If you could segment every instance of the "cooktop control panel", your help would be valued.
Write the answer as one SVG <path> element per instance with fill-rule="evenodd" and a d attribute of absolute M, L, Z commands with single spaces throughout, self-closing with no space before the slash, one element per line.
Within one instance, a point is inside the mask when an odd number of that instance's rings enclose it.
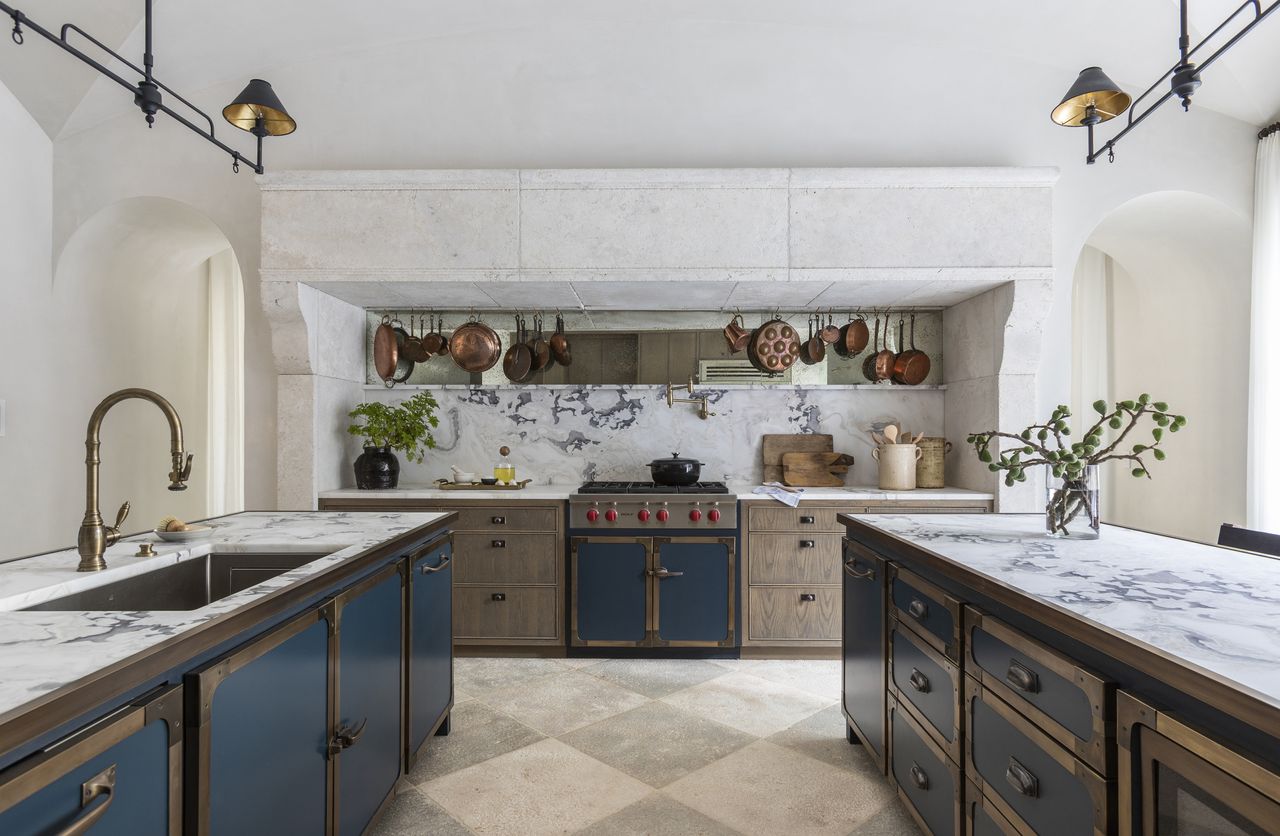
<path fill-rule="evenodd" d="M 570 498 L 570 529 L 681 529 L 734 530 L 737 526 L 737 503 L 735 497 L 711 494 L 678 494 L 618 495 L 597 494 L 575 495 Z"/>

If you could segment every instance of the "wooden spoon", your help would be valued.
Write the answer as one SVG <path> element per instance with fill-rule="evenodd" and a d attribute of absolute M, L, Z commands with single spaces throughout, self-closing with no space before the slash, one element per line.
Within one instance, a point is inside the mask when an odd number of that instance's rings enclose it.
<path fill-rule="evenodd" d="M 896 445 L 899 431 L 897 426 L 893 424 L 888 424 L 883 428 L 882 433 L 889 443 Z"/>

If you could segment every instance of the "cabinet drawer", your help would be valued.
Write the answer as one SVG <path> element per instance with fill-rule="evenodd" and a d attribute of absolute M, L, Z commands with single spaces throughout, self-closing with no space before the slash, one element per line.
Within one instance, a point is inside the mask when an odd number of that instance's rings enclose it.
<path fill-rule="evenodd" d="M 894 611 L 899 621 L 910 626 L 936 650 L 958 665 L 960 661 L 961 604 L 957 600 L 913 573 L 896 566 L 890 588 L 890 596 Z"/>
<path fill-rule="evenodd" d="M 454 531 L 557 531 L 557 524 L 561 511 L 559 507 L 533 508 L 510 508 L 499 506 L 492 507 L 459 507 L 454 509 L 458 516 L 454 526 Z"/>
<path fill-rule="evenodd" d="M 749 588 L 748 637 L 753 640 L 822 640 L 839 641 L 841 636 L 841 590 L 837 587 L 783 587 L 755 586 Z"/>
<path fill-rule="evenodd" d="M 960 763 L 962 756 L 959 715 L 961 706 L 960 697 L 960 668 L 945 658 L 914 633 L 900 624 L 895 624 L 890 635 L 890 675 L 900 701 L 910 705 L 925 722 L 924 728 L 955 762 Z"/>
<path fill-rule="evenodd" d="M 961 781 L 959 769 L 896 701 L 891 700 L 889 705 L 891 738 L 890 770 L 900 796 L 921 828 L 934 836 L 949 836 L 961 833 Z"/>
<path fill-rule="evenodd" d="M 454 587 L 454 633 L 456 639 L 554 639 L 558 637 L 557 620 L 557 589 L 553 587 L 474 586 L 476 587 Z"/>
<path fill-rule="evenodd" d="M 829 584 L 836 585 L 841 583 L 841 568 L 842 536 L 838 534 L 822 534 L 810 535 L 798 534 L 755 534 L 749 538 L 749 583 L 754 584 Z"/>
<path fill-rule="evenodd" d="M 1101 836 L 1109 832 L 1108 814 L 1110 785 L 1097 773 L 972 678 L 965 677 L 966 728 L 966 774 L 978 785 L 986 799 L 1017 827 L 1045 836 L 1077 836 L 1091 833 Z"/>
<path fill-rule="evenodd" d="M 750 531 L 794 531 L 843 533 L 843 527 L 837 521 L 837 514 L 847 510 L 828 507 L 817 507 L 813 508 L 802 506 L 795 508 L 772 506 L 750 506 L 748 512 L 748 527 Z"/>
<path fill-rule="evenodd" d="M 1019 830 L 991 803 L 983 796 L 976 784 L 967 780 L 965 790 L 965 817 L 967 825 L 966 834 L 970 836 L 1022 836 Z"/>
<path fill-rule="evenodd" d="M 1113 716 L 1114 686 L 1070 659 L 974 607 L 965 607 L 967 672 L 978 679 L 984 687 L 1003 699 L 1104 776 L 1108 775 L 1107 736 Z"/>
<path fill-rule="evenodd" d="M 455 581 L 460 584 L 556 584 L 558 576 L 557 534 L 552 533 L 539 534 L 494 532 L 479 533 L 473 532 L 454 534 L 455 570 Z"/>

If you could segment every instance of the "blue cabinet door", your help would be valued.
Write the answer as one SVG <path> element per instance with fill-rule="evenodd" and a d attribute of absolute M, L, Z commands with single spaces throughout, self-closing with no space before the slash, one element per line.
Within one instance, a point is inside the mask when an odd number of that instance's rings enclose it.
<path fill-rule="evenodd" d="M 575 645 L 642 645 L 648 637 L 647 596 L 649 553 L 649 541 L 622 538 L 573 538 L 571 566 L 573 593 L 571 618 L 572 624 L 571 642 Z"/>
<path fill-rule="evenodd" d="M 447 730 L 447 714 L 453 703 L 452 580 L 452 550 L 450 542 L 445 541 L 427 546 L 419 555 L 410 558 L 409 591 L 409 647 L 406 769 L 437 726 Z"/>
<path fill-rule="evenodd" d="M 194 693 L 198 724 L 188 732 L 188 833 L 236 836 L 246 834 L 325 833 L 328 808 L 326 746 L 329 738 L 330 620 L 320 611 L 311 611 L 289 622 L 187 678 L 187 688 Z M 207 810 L 202 810 L 201 795 L 207 796 Z"/>
<path fill-rule="evenodd" d="M 846 542 L 844 547 L 843 590 L 842 663 L 843 673 L 842 702 L 845 715 L 850 724 L 848 734 L 850 742 L 860 739 L 883 773 L 886 768 L 886 738 L 887 694 L 886 673 L 887 563 L 867 550 Z"/>
<path fill-rule="evenodd" d="M 679 539 L 655 538 L 653 579 L 657 614 L 655 644 L 717 645 L 734 645 L 733 614 L 735 550 L 733 540 Z"/>
<path fill-rule="evenodd" d="M 337 597 L 337 675 L 335 725 L 333 737 L 337 833 L 341 836 L 363 833 L 400 777 L 403 758 L 402 725 L 403 707 L 404 563 L 400 561 Z"/>
<path fill-rule="evenodd" d="M 85 826 L 96 836 L 177 836 L 181 831 L 182 688 L 178 687 L 116 712 L 114 717 L 73 735 L 0 773 L 0 832 L 6 836 L 32 836 L 62 832 L 75 825 Z"/>

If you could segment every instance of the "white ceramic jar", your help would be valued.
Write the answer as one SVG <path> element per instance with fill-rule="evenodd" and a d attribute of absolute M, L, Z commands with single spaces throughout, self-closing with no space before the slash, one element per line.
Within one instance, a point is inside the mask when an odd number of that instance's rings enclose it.
<path fill-rule="evenodd" d="M 914 490 L 916 486 L 916 464 L 923 454 L 916 444 L 882 444 L 871 452 L 879 464 L 879 489 L 884 490 Z"/>

